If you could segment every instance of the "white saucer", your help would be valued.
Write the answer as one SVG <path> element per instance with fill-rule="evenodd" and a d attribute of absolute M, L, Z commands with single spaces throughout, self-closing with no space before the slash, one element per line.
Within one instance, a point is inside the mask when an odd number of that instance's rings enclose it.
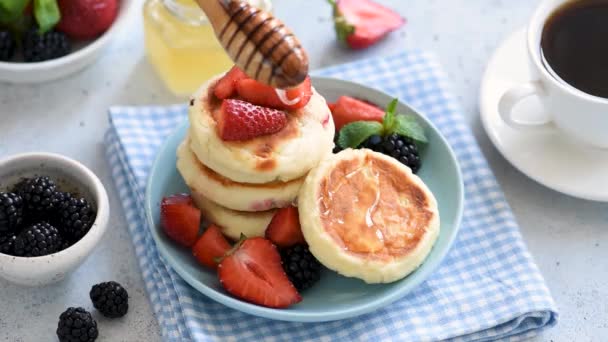
<path fill-rule="evenodd" d="M 584 146 L 570 140 L 554 130 L 538 132 L 516 130 L 506 125 L 500 117 L 497 109 L 499 100 L 502 94 L 513 85 L 534 79 L 534 75 L 528 61 L 526 43 L 526 30 L 522 29 L 514 33 L 496 50 L 487 67 L 481 84 L 480 97 L 480 106 L 481 120 L 488 135 L 496 147 L 509 162 L 532 179 L 552 189 L 573 196 L 594 201 L 608 201 L 608 151 Z M 516 113 L 530 118 L 543 116 L 543 110 L 538 101 L 529 100 L 516 107 Z"/>

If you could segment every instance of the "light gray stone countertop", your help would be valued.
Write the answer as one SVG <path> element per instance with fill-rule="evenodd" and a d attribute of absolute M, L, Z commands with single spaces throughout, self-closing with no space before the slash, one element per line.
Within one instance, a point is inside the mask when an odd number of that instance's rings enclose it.
<path fill-rule="evenodd" d="M 433 51 L 438 55 L 452 81 L 453 90 L 458 97 L 483 151 L 498 179 L 521 227 L 522 233 L 544 276 L 560 309 L 560 324 L 535 340 L 540 341 L 605 341 L 608 335 L 608 205 L 571 198 L 537 184 L 516 170 L 494 148 L 481 127 L 477 106 L 480 80 L 485 66 L 493 51 L 508 34 L 525 25 L 537 1 L 521 0 L 378 0 L 400 11 L 408 20 L 407 26 L 370 50 L 352 53 L 336 45 L 329 18 L 330 9 L 323 0 L 275 0 L 276 14 L 293 27 L 308 51 L 314 68 L 375 56 L 395 53 L 407 48 L 418 48 Z M 102 329 L 99 341 L 160 341 L 160 332 L 147 298 L 123 214 L 104 155 L 103 135 L 108 126 L 106 110 L 112 104 L 135 105 L 166 104 L 180 101 L 165 90 L 144 56 L 141 12 L 138 8 L 129 24 L 93 66 L 69 78 L 41 85 L 18 85 L 0 84 L 0 157 L 27 151 L 47 151 L 61 153 L 80 160 L 98 175 L 109 191 L 111 206 L 110 229 L 102 244 L 79 270 L 61 283 L 39 289 L 21 288 L 0 280 L 0 341 L 54 341 L 58 315 L 68 306 L 82 305 L 91 308 L 87 293 L 93 283 L 115 279 L 129 288 L 131 310 L 124 319 L 112 321 L 100 319 Z"/>

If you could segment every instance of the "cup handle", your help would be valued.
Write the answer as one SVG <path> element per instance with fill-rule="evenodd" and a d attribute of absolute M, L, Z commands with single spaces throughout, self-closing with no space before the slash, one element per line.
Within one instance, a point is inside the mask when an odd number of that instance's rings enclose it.
<path fill-rule="evenodd" d="M 514 129 L 536 129 L 552 127 L 551 118 L 547 116 L 545 120 L 541 122 L 529 122 L 514 120 L 513 117 L 513 109 L 517 103 L 530 96 L 545 97 L 546 93 L 542 84 L 539 80 L 535 80 L 515 86 L 506 91 L 501 97 L 498 105 L 498 109 L 500 116 L 504 122 Z"/>

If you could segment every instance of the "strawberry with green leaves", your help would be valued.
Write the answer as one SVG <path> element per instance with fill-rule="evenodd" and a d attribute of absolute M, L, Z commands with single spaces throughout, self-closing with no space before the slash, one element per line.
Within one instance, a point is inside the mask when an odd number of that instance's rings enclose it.
<path fill-rule="evenodd" d="M 403 164 L 411 168 L 414 173 L 418 171 L 421 165 L 418 146 L 428 143 L 423 127 L 419 124 L 413 115 L 396 114 L 396 109 L 399 100 L 394 98 L 388 106 L 381 123 L 374 121 L 357 121 L 346 124 L 339 132 L 337 143 L 339 149 L 354 148 L 367 148 L 390 156 L 396 159 Z"/>
<path fill-rule="evenodd" d="M 335 29 L 339 41 L 346 43 L 351 49 L 364 49 L 374 44 L 387 36 L 390 32 L 394 31 L 405 24 L 405 20 L 397 13 L 371 0 L 328 0 L 333 7 L 333 13 Z"/>

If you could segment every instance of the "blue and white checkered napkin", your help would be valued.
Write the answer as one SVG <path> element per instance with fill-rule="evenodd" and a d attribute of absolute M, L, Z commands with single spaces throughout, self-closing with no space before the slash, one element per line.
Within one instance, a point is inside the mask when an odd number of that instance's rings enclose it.
<path fill-rule="evenodd" d="M 166 137 L 186 116 L 186 106 L 154 107 L 114 107 L 110 109 L 111 128 L 106 136 L 107 154 L 123 205 L 149 296 L 161 327 L 164 339 L 171 341 L 240 341 L 253 340 L 286 341 L 291 340 L 324 341 L 361 340 L 429 341 L 442 340 L 464 341 L 519 340 L 535 335 L 544 328 L 555 324 L 558 316 L 554 303 L 539 271 L 528 252 L 506 201 L 454 99 L 446 90 L 446 80 L 436 59 L 428 53 L 413 51 L 389 57 L 366 60 L 322 70 L 318 74 L 351 80 L 381 89 L 404 100 L 428 115 L 453 147 L 462 168 L 466 191 L 466 204 L 460 232 L 445 261 L 427 280 L 404 298 L 375 312 L 352 319 L 323 323 L 296 323 L 273 321 L 248 315 L 214 302 L 187 285 L 159 256 L 144 218 L 143 202 L 146 179 L 157 149 Z"/>

